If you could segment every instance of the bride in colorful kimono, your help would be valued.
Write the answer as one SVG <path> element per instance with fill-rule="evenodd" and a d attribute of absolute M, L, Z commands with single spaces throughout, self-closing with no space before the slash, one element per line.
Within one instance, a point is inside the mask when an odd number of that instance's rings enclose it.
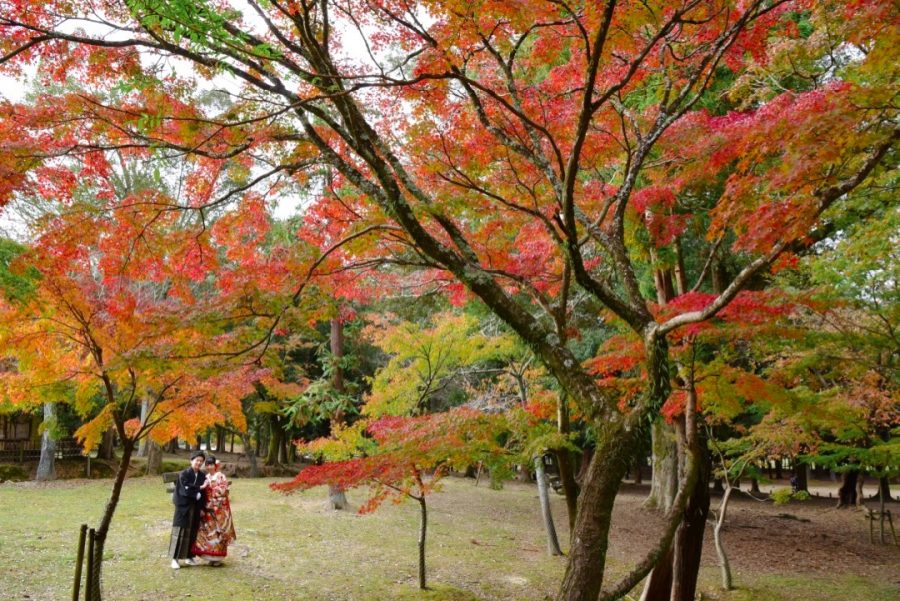
<path fill-rule="evenodd" d="M 220 470 L 220 461 L 211 456 L 206 459 L 207 482 L 206 493 L 207 503 L 201 514 L 201 519 L 196 541 L 192 549 L 193 554 L 202 558 L 214 565 L 219 565 L 227 553 L 227 546 L 236 539 L 236 535 L 233 524 L 228 491 L 229 485 L 226 477 Z"/>

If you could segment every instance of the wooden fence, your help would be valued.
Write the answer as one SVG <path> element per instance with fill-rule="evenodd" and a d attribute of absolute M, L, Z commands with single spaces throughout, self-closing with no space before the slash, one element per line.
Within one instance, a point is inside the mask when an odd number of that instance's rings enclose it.
<path fill-rule="evenodd" d="M 41 452 L 40 441 L 34 442 L 27 440 L 0 440 L 0 462 L 21 462 L 39 460 Z M 83 457 L 83 450 L 80 444 L 73 438 L 64 438 L 57 441 L 56 446 L 56 459 L 63 459 L 79 457 Z"/>

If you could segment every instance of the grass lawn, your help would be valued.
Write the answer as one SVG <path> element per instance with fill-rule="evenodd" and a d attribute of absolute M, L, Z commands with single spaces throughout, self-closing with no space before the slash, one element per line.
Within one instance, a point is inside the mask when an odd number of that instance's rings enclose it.
<path fill-rule="evenodd" d="M 104 590 L 107 601 L 207 599 L 250 600 L 439 600 L 443 601 L 542 600 L 554 593 L 565 566 L 565 559 L 546 556 L 535 487 L 511 482 L 501 492 L 473 486 L 472 480 L 448 479 L 445 492 L 432 496 L 429 503 L 428 578 L 433 590 L 421 592 L 416 589 L 417 508 L 414 504 L 386 505 L 373 514 L 360 516 L 351 511 L 333 512 L 324 509 L 326 493 L 323 489 L 285 496 L 268 491 L 269 480 L 234 479 L 232 500 L 238 539 L 231 547 L 224 567 L 195 567 L 172 571 L 166 558 L 173 506 L 158 477 L 128 479 L 112 526 L 104 572 Z M 110 480 L 42 483 L 0 484 L 0 600 L 60 600 L 70 598 L 77 534 L 80 523 L 97 524 L 109 492 Z M 705 565 L 701 574 L 704 599 L 794 601 L 866 601 L 898 599 L 900 588 L 896 572 L 880 583 L 848 574 L 787 576 L 779 573 L 744 573 L 735 565 L 738 590 L 727 595 L 716 591 L 718 573 L 714 565 Z M 611 569 L 621 574 L 630 558 L 627 545 L 623 553 L 611 553 Z M 561 497 L 553 497 L 558 529 L 562 532 L 564 509 Z M 363 501 L 363 491 L 350 491 L 350 502 Z"/>

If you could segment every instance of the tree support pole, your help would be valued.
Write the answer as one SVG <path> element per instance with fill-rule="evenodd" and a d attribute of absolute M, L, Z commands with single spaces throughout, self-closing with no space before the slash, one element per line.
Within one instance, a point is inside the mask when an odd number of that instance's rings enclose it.
<path fill-rule="evenodd" d="M 87 528 L 87 524 L 82 524 L 80 528 L 76 563 L 72 596 L 72 601 L 78 601 L 80 591 L 80 587 L 85 547 Z"/>

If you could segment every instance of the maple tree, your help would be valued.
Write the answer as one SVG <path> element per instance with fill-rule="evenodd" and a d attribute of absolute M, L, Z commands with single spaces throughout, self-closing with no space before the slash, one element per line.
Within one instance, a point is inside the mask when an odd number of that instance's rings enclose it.
<path fill-rule="evenodd" d="M 390 319 L 379 319 L 365 329 L 374 345 L 390 356 L 388 362 L 374 374 L 370 391 L 365 398 L 365 414 L 374 416 L 389 415 L 401 416 L 431 413 L 435 397 L 466 369 L 474 369 L 492 359 L 501 359 L 512 353 L 515 342 L 509 335 L 490 336 L 479 331 L 479 323 L 472 315 L 443 313 L 432 316 L 432 327 L 425 327 L 406 321 L 391 324 Z"/>
<path fill-rule="evenodd" d="M 550 554 L 562 555 L 550 512 L 543 458 L 548 451 L 571 451 L 574 446 L 565 435 L 561 436 L 545 421 L 555 417 L 559 401 L 558 395 L 544 387 L 540 381 L 542 374 L 540 368 L 533 368 L 534 356 L 508 333 L 492 331 L 490 320 L 478 320 L 470 313 L 441 312 L 432 316 L 426 325 L 386 318 L 377 319 L 366 328 L 374 344 L 390 356 L 387 363 L 374 374 L 371 391 L 364 397 L 363 415 L 375 417 L 415 415 L 440 411 L 465 397 L 469 399 L 465 406 L 490 413 L 505 413 L 511 430 L 506 446 L 509 453 L 516 455 L 522 466 L 534 466 Z M 507 470 L 491 471 L 491 483 L 498 483 Z M 452 387 L 451 392 L 440 394 Z"/>
<path fill-rule="evenodd" d="M 196 178 L 187 204 L 154 199 L 139 215 L 148 220 L 173 210 L 203 214 L 236 202 L 232 227 L 252 236 L 262 199 L 312 184 L 326 190 L 309 210 L 311 227 L 299 236 L 321 248 L 317 260 L 285 264 L 278 277 L 295 277 L 298 301 L 310 276 L 344 277 L 343 294 L 353 295 L 353 268 L 393 265 L 421 269 L 417 277 L 443 283 L 458 300 L 474 294 L 528 344 L 597 430 L 597 450 L 586 471 L 567 569 L 558 599 L 620 598 L 647 573 L 668 542 L 664 536 L 638 568 L 603 592 L 608 533 L 614 495 L 645 426 L 669 398 L 672 371 L 667 337 L 677 330 L 710 319 L 734 301 L 740 290 L 783 256 L 836 231 L 831 220 L 848 194 L 891 166 L 897 134 L 889 73 L 896 60 L 896 8 L 886 2 L 726 1 L 525 3 L 436 1 L 247 2 L 246 14 L 222 3 L 132 0 L 128 2 L 5 2 L 0 4 L 1 60 L 7 73 L 41 60 L 41 78 L 79 78 L 97 90 L 121 90 L 115 104 L 91 93 L 41 96 L 35 108 L 3 105 L 0 197 L 39 186 L 45 194 L 72 184 L 51 169 L 57 156 L 101 148 L 163 148 L 192 155 L 206 175 L 227 172 L 228 178 Z M 567 310 L 569 278 L 636 333 L 644 377 L 626 404 L 577 361 L 553 317 Z M 707 243 L 694 246 L 700 258 L 725 245 L 742 258 L 739 270 L 720 292 L 663 317 L 654 311 L 655 295 L 641 285 L 636 239 L 650 239 L 660 260 L 675 252 L 687 226 L 703 227 Z M 740 110 L 717 116 L 702 108 L 714 83 L 735 95 Z M 209 85 L 230 88 L 228 106 L 219 109 L 192 102 L 193 95 Z M 176 250 L 201 271 L 207 264 L 188 243 Z M 193 68 L 186 76 L 146 57 L 164 57 Z M 691 215 L 689 200 L 702 192 L 707 207 Z M 70 21 L 92 24 L 81 31 L 60 24 Z M 355 37 L 365 41 L 360 51 L 348 47 Z M 252 271 L 229 275 L 250 282 Z"/>
<path fill-rule="evenodd" d="M 244 423 L 239 404 L 257 370 L 237 367 L 221 373 L 219 365 L 199 364 L 190 369 L 165 356 L 173 343 L 190 332 L 179 331 L 171 325 L 169 313 L 183 311 L 177 302 L 160 300 L 151 288 L 115 276 L 105 281 L 92 272 L 90 263 L 96 259 L 82 246 L 55 245 L 44 238 L 35 242 L 41 251 L 25 253 L 17 259 L 40 274 L 33 292 L 28 298 L 5 302 L 0 319 L 0 337 L 5 357 L 15 360 L 16 370 L 2 374 L 2 397 L 15 407 L 26 408 L 46 400 L 70 402 L 86 421 L 75 433 L 88 453 L 108 428 L 114 427 L 122 443 L 122 453 L 109 500 L 98 527 L 94 550 L 95 590 L 99 590 L 100 569 L 105 543 L 132 455 L 139 441 L 148 435 L 161 442 L 180 435 L 183 439 L 211 425 L 228 420 L 240 427 Z M 149 400 L 149 410 L 142 419 L 137 416 L 142 400 Z"/>
<path fill-rule="evenodd" d="M 304 451 L 331 460 L 323 464 L 306 467 L 290 482 L 273 484 L 271 488 L 284 492 L 303 490 L 327 484 L 342 490 L 369 485 L 369 499 L 358 508 L 360 513 L 371 512 L 388 499 L 397 503 L 410 498 L 418 503 L 420 516 L 418 544 L 418 585 L 420 589 L 427 589 L 426 571 L 427 495 L 440 490 L 441 481 L 451 468 L 462 469 L 474 462 L 484 461 L 489 464 L 502 462 L 503 452 L 497 440 L 504 424 L 501 417 L 463 408 L 458 408 L 446 412 L 413 417 L 384 416 L 360 422 L 349 427 L 337 429 L 330 438 L 317 440 L 299 447 Z"/>
<path fill-rule="evenodd" d="M 177 437 L 188 439 L 216 424 L 229 423 L 242 430 L 245 426 L 241 400 L 260 384 L 287 394 L 296 393 L 296 384 L 278 382 L 279 373 L 259 361 L 226 361 L 240 348 L 251 351 L 259 329 L 250 317 L 262 318 L 266 292 L 255 287 L 248 295 L 229 274 L 236 266 L 230 249 L 248 243 L 246 232 L 227 230 L 232 239 L 212 227 L 219 253 L 216 285 L 211 287 L 198 236 L 174 214 L 148 223 L 138 220 L 141 232 L 134 237 L 137 211 L 104 211 L 109 204 L 138 206 L 141 198 L 165 196 L 170 190 L 135 167 L 133 158 L 103 153 L 58 163 L 51 179 L 73 183 L 56 190 L 44 186 L 19 192 L 12 210 L 33 212 L 25 222 L 32 237 L 28 248 L 4 243 L 0 337 L 4 358 L 13 360 L 16 369 L 2 374 L 0 393 L 5 402 L 22 410 L 49 400 L 68 402 L 84 421 L 75 433 L 87 453 L 113 427 L 123 447 L 110 497 L 96 531 L 92 573 L 94 597 L 99 599 L 104 547 L 134 451 L 148 437 L 162 443 Z M 251 257 L 245 246 L 241 257 Z"/>

